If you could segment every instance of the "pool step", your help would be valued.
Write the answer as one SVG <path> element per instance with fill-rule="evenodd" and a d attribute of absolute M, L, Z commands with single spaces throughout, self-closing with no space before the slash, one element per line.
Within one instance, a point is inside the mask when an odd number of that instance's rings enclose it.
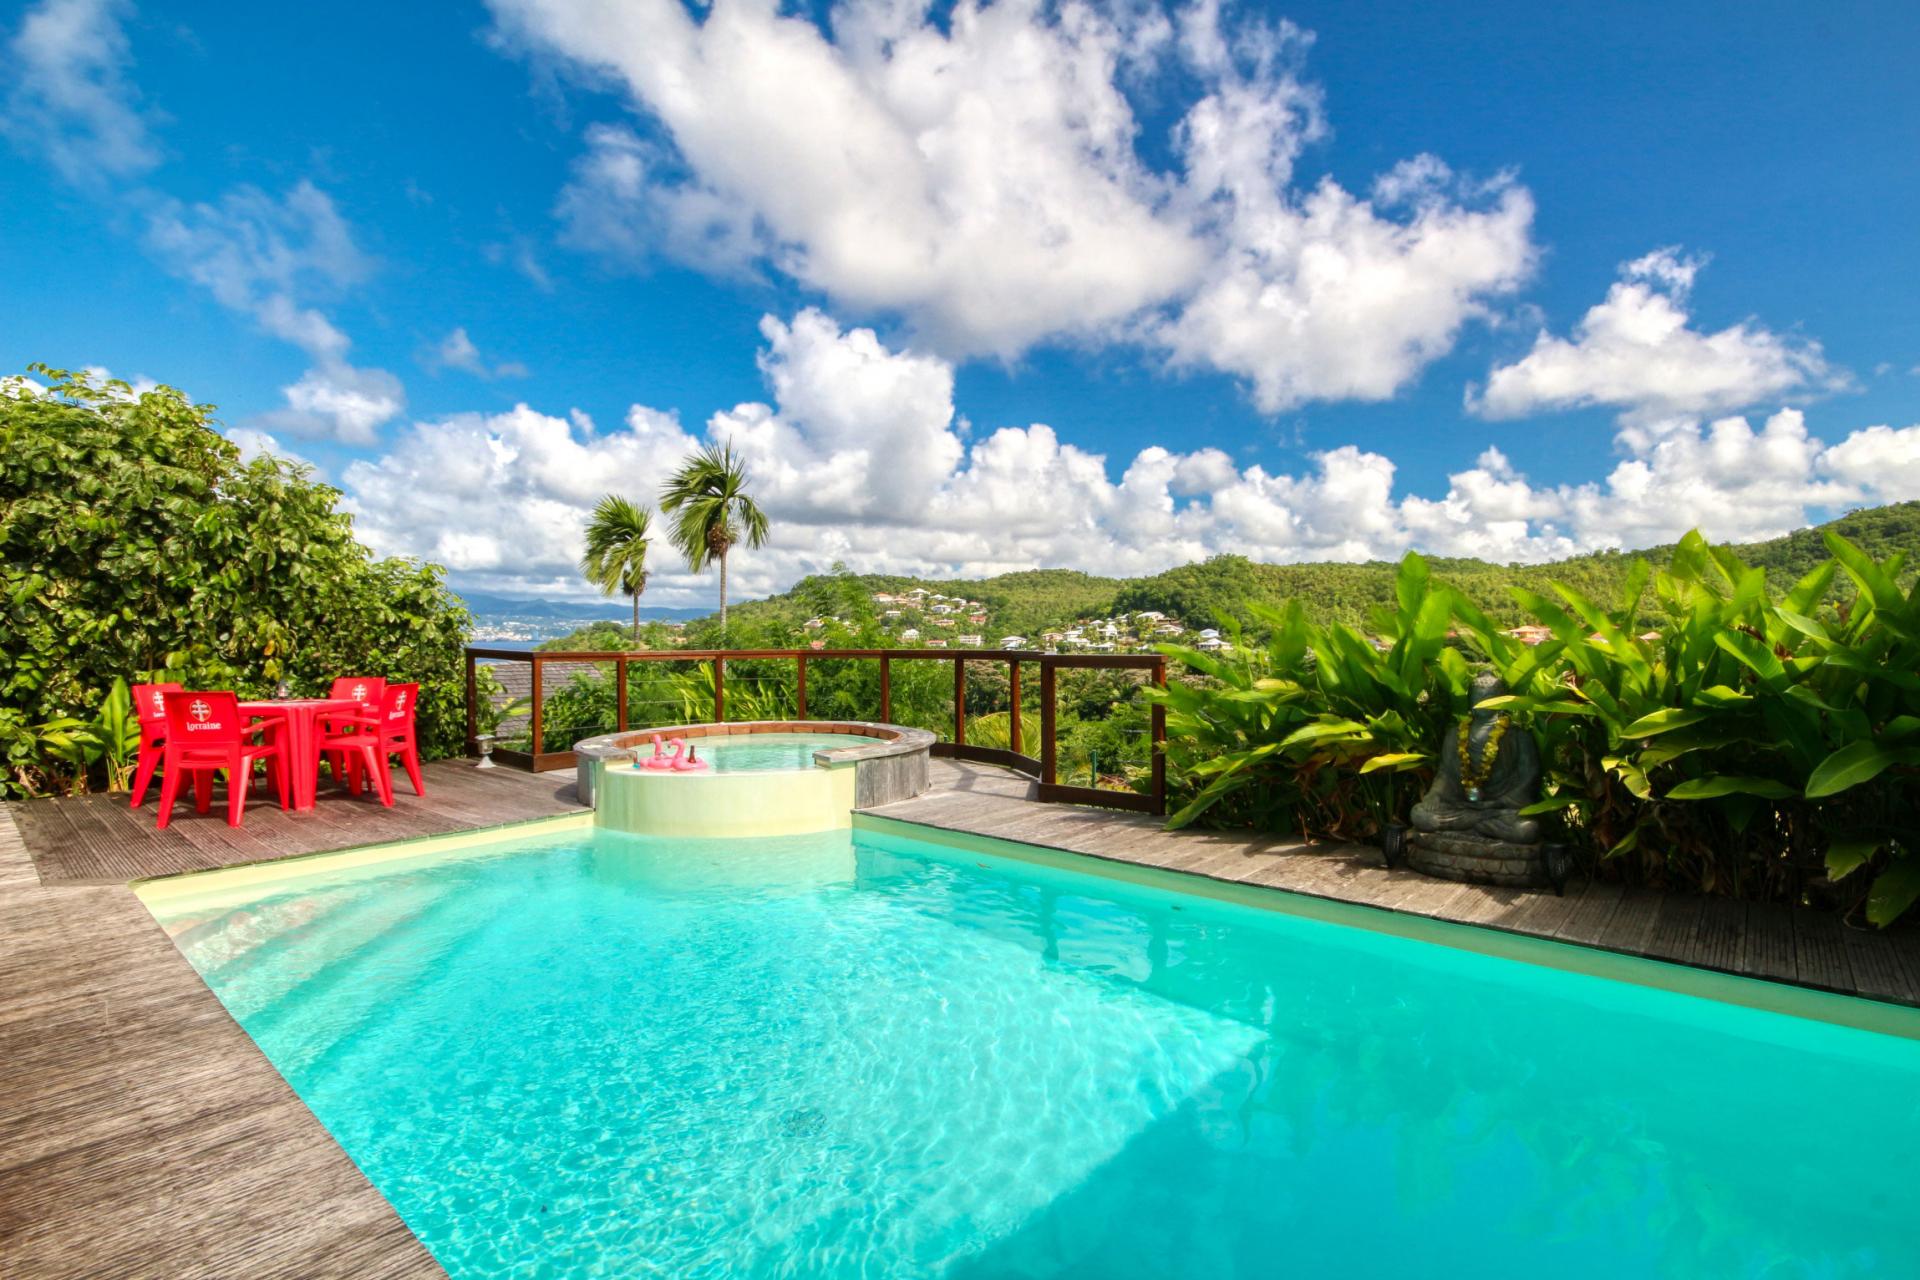
<path fill-rule="evenodd" d="M 336 1050 L 364 1039 L 403 1008 L 396 995 L 417 990 L 447 968 L 451 958 L 488 932 L 489 926 L 510 916 L 520 891 L 506 886 L 493 893 L 447 893 L 443 882 L 439 892 L 411 906 L 400 923 L 351 937 L 327 930 L 327 961 L 301 975 L 300 980 L 241 1017 L 244 1026 L 291 1081 L 320 1068 Z"/>

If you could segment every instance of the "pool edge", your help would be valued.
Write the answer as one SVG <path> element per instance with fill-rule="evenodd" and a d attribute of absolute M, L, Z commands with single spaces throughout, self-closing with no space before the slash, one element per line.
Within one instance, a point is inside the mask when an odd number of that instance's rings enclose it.
<path fill-rule="evenodd" d="M 1234 881 L 1144 865 L 1098 854 L 968 832 L 886 815 L 855 812 L 851 830 L 893 834 L 933 844 L 996 855 L 1155 889 L 1304 917 L 1516 961 L 1909 1040 L 1920 1040 L 1920 1010 L 1908 1005 L 1717 970 L 1481 924 L 1449 920 L 1302 891 Z"/>
<path fill-rule="evenodd" d="M 559 834 L 577 828 L 592 829 L 595 817 L 590 809 L 444 833 L 427 834 L 349 848 L 292 855 L 288 857 L 133 880 L 126 885 L 152 913 L 158 903 L 177 906 L 181 901 L 216 894 L 225 894 L 265 884 L 427 857 L 523 835 Z"/>

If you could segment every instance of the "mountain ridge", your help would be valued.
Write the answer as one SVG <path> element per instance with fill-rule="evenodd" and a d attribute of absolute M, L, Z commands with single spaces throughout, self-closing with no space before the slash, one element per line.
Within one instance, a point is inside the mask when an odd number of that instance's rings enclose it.
<path fill-rule="evenodd" d="M 894 574 L 812 574 L 780 594 L 730 605 L 733 634 L 798 632 L 812 616 L 837 616 L 854 623 L 874 616 L 873 593 L 897 594 L 921 588 L 986 604 L 990 621 L 978 629 L 993 637 L 1031 633 L 1086 617 L 1153 610 L 1195 626 L 1250 621 L 1249 603 L 1277 604 L 1289 598 L 1303 598 L 1325 620 L 1363 623 L 1374 607 L 1392 604 L 1395 561 L 1266 563 L 1227 553 L 1146 576 L 1108 577 L 1063 569 L 1025 570 L 978 579 L 933 579 Z M 1634 551 L 1600 551 L 1539 564 L 1502 563 L 1469 557 L 1426 557 L 1434 574 L 1451 583 L 1496 619 L 1521 620 L 1508 588 L 1518 586 L 1544 591 L 1555 581 L 1606 599 L 1633 560 L 1643 558 L 1659 565 L 1670 559 L 1676 543 Z M 1910 566 L 1920 561 L 1920 500 L 1852 511 L 1833 520 L 1758 542 L 1731 545 L 1743 561 L 1765 569 L 1774 586 L 1788 585 L 1828 557 L 1821 533 L 1834 529 L 1878 558 L 1903 550 Z M 713 619 L 703 617 L 692 626 L 704 629 Z"/>

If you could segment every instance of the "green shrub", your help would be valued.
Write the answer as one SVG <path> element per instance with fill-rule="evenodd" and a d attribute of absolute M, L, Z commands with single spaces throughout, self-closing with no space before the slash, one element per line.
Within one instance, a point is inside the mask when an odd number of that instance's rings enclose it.
<path fill-rule="evenodd" d="M 336 674 L 364 672 L 420 682 L 419 727 L 423 752 L 434 757 L 461 749 L 465 732 L 463 644 L 469 616 L 444 585 L 439 567 L 400 559 L 377 560 L 355 538 L 337 491 L 314 480 L 306 468 L 269 456 L 246 462 L 214 425 L 211 410 L 164 386 L 137 396 L 125 385 L 36 366 L 51 385 L 44 394 L 17 386 L 0 392 L 0 727 L 1 795 L 114 784 L 119 769 L 101 719 L 117 681 L 137 682 L 147 676 L 263 696 L 283 681 L 302 693 L 318 691 Z"/>

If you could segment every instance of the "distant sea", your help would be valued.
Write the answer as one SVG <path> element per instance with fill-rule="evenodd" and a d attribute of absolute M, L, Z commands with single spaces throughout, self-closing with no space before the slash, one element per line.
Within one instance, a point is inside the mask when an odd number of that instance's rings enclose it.
<path fill-rule="evenodd" d="M 468 642 L 471 647 L 527 652 L 533 651 L 541 641 L 497 639 L 479 640 L 470 637 Z"/>

